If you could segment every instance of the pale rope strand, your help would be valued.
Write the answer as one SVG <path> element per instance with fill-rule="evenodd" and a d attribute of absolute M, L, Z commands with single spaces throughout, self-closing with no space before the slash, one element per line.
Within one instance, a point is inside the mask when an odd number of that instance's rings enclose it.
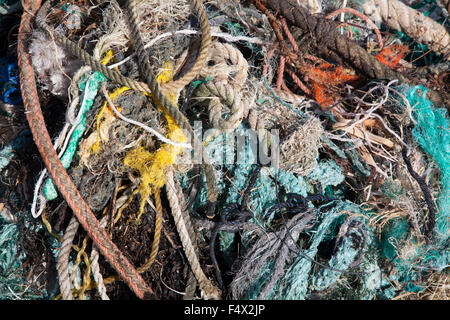
<path fill-rule="evenodd" d="M 226 33 L 211 32 L 211 36 L 224 39 L 229 42 L 233 42 L 244 41 L 255 44 L 262 45 L 266 44 L 262 40 L 258 38 L 254 38 L 243 36 L 232 36 Z M 146 44 L 143 48 L 147 49 L 151 47 L 161 40 L 172 36 L 175 34 L 182 34 L 186 35 L 201 34 L 201 31 L 186 29 L 188 30 L 179 30 L 174 32 L 169 32 L 159 35 Z M 119 62 L 107 67 L 111 69 L 119 66 L 127 62 L 133 58 L 137 54 L 134 53 Z"/>
<path fill-rule="evenodd" d="M 439 5 L 441 8 L 446 10 L 448 15 L 450 12 L 450 0 L 437 0 L 438 7 Z"/>
<path fill-rule="evenodd" d="M 450 36 L 445 27 L 436 22 L 418 11 L 408 6 L 397 0 L 369 0 L 362 5 L 364 12 L 376 22 L 380 23 L 382 21 L 390 27 L 406 34 L 418 42 L 426 44 L 429 48 L 437 53 L 444 55 L 447 60 L 450 60 Z"/>
<path fill-rule="evenodd" d="M 106 90 L 106 85 L 104 82 L 102 85 L 102 91 L 108 103 L 116 115 L 122 120 L 129 123 L 140 127 L 151 134 L 154 135 L 162 141 L 173 146 L 178 147 L 192 149 L 192 145 L 185 143 L 178 143 L 168 139 L 154 129 L 142 123 L 128 118 L 122 115 L 117 109 L 109 96 L 108 92 Z"/>
<path fill-rule="evenodd" d="M 75 216 L 72 216 L 68 226 L 65 231 L 61 245 L 61 248 L 58 256 L 57 267 L 58 272 L 61 295 L 63 300 L 73 300 L 74 298 L 72 294 L 72 285 L 69 274 L 69 258 L 73 240 L 77 232 L 79 225 L 79 223 Z"/>
<path fill-rule="evenodd" d="M 343 11 L 340 16 L 340 21 L 343 22 L 345 21 L 345 14 Z M 346 8 L 347 6 L 347 0 L 343 0 L 342 7 L 340 8 Z M 341 34 L 343 34 L 344 30 L 341 30 Z"/>
<path fill-rule="evenodd" d="M 198 282 L 202 293 L 202 297 L 206 299 L 212 299 L 219 300 L 221 297 L 221 292 L 206 276 L 203 271 L 200 264 L 198 255 L 196 254 L 195 245 L 195 239 L 192 239 L 189 233 L 189 225 L 192 229 L 192 225 L 187 212 L 183 214 L 181 208 L 185 208 L 185 205 L 182 190 L 176 183 L 174 179 L 173 173 L 170 169 L 166 174 L 167 181 L 166 185 L 167 195 L 171 209 L 172 214 L 187 258 L 193 272 Z"/>
<path fill-rule="evenodd" d="M 100 271 L 100 269 L 98 261 L 99 257 L 99 253 L 97 247 L 94 245 L 92 248 L 90 260 L 91 260 L 91 271 L 94 279 L 97 285 L 97 290 L 102 300 L 110 300 L 110 299 L 106 292 L 106 288 L 104 283 L 103 281 L 103 277 Z M 107 222 L 107 216 L 105 216 L 101 219 L 100 223 L 102 227 L 105 227 Z"/>

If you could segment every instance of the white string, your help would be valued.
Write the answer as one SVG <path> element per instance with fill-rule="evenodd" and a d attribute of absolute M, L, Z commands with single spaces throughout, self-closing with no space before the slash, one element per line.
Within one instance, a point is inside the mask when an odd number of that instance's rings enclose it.
<path fill-rule="evenodd" d="M 244 41 L 255 44 L 264 45 L 264 41 L 258 38 L 254 38 L 243 36 L 233 36 L 227 33 L 211 32 L 211 36 L 216 37 L 222 38 L 230 42 Z M 173 32 L 169 32 L 159 35 L 153 39 L 144 46 L 145 49 L 148 49 L 162 39 L 179 34 L 189 35 L 196 34 L 201 34 L 201 31 L 193 30 L 185 29 L 187 30 L 180 30 Z M 119 66 L 132 59 L 136 54 L 134 53 L 119 62 L 107 67 L 111 69 Z"/>
<path fill-rule="evenodd" d="M 105 96 L 105 97 L 115 114 L 122 120 L 129 123 L 140 127 L 151 134 L 155 135 L 158 138 L 165 143 L 172 145 L 176 147 L 180 147 L 185 148 L 192 149 L 192 145 L 185 143 L 178 143 L 166 138 L 161 134 L 152 128 L 142 123 L 128 118 L 122 115 L 116 108 L 109 96 L 107 91 L 106 90 L 106 86 L 104 82 L 102 85 L 102 91 Z"/>

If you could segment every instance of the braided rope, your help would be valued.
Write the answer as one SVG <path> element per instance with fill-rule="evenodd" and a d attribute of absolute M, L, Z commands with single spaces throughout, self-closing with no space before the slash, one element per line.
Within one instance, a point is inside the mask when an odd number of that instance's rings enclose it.
<path fill-rule="evenodd" d="M 79 225 L 79 223 L 75 217 L 73 216 L 70 221 L 69 224 L 64 233 L 63 239 L 61 244 L 61 248 L 58 256 L 57 267 L 58 272 L 61 295 L 63 300 L 74 300 L 72 293 L 72 283 L 69 274 L 69 258 L 73 240 L 77 232 Z"/>
<path fill-rule="evenodd" d="M 177 229 L 186 255 L 192 271 L 197 279 L 202 295 L 206 299 L 213 299 L 217 300 L 220 299 L 221 294 L 219 289 L 206 277 L 201 267 L 198 256 L 195 243 L 195 234 L 188 213 L 183 212 L 182 208 L 185 208 L 184 197 L 181 188 L 174 179 L 173 172 L 169 171 L 166 176 L 167 180 L 166 187 L 167 195 L 175 223 Z"/>
<path fill-rule="evenodd" d="M 83 199 L 70 177 L 62 165 L 54 149 L 46 127 L 39 101 L 34 74 L 30 56 L 26 49 L 27 35 L 31 35 L 31 22 L 34 15 L 38 10 L 41 4 L 40 0 L 30 0 L 23 3 L 24 10 L 19 28 L 18 41 L 18 59 L 20 71 L 21 86 L 21 90 L 26 113 L 27 119 L 36 144 L 47 168 L 58 188 L 77 217 L 79 221 L 105 257 L 111 264 L 121 277 L 139 298 L 146 298 L 154 295 L 153 291 L 144 281 L 136 270 L 117 247 L 111 240 L 105 230 L 101 226 L 89 207 Z"/>
<path fill-rule="evenodd" d="M 338 33 L 333 22 L 322 17 L 312 15 L 304 8 L 298 5 L 297 0 L 262 0 L 266 5 L 283 16 L 287 21 L 314 36 L 315 44 L 315 48 L 323 55 L 331 58 L 340 64 L 348 63 L 357 71 L 369 78 L 384 79 L 397 79 L 401 82 L 405 81 L 402 75 L 392 70 L 380 62 L 373 56 L 367 53 L 365 49 L 347 39 Z M 259 2 L 259 0 L 252 0 L 252 2 Z"/>

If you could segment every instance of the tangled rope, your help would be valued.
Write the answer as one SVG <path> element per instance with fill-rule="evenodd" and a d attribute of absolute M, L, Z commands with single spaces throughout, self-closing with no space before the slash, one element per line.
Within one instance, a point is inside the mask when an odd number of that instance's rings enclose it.
<path fill-rule="evenodd" d="M 137 15 L 136 9 L 134 1 L 126 1 L 130 17 L 129 22 L 139 62 L 143 70 L 148 83 L 146 84 L 123 76 L 118 72 L 107 67 L 101 63 L 81 48 L 74 42 L 59 34 L 52 31 L 45 21 L 45 18 L 50 6 L 50 0 L 43 5 L 36 18 L 37 25 L 59 42 L 73 54 L 86 62 L 92 68 L 99 71 L 111 80 L 137 91 L 151 94 L 154 99 L 170 114 L 177 124 L 189 134 L 195 140 L 196 138 L 190 125 L 186 118 L 162 91 L 158 82 L 152 72 L 138 27 L 136 23 Z M 209 29 L 209 23 L 205 12 L 200 0 L 191 0 L 195 11 L 199 16 L 202 29 L 202 51 L 195 66 L 205 62 L 206 56 L 204 47 L 209 47 L 211 39 Z M 208 188 L 208 198 L 210 202 L 209 212 L 214 212 L 217 199 L 217 188 L 214 170 L 210 164 L 207 154 L 203 151 L 203 167 Z M 180 82 L 175 87 L 172 85 L 171 89 L 177 89 L 180 84 Z M 188 77 L 192 77 L 191 72 L 187 72 Z M 202 62 L 199 59 L 204 59 Z"/>
<path fill-rule="evenodd" d="M 223 44 L 219 42 L 214 42 L 211 48 L 210 54 L 207 65 L 200 74 L 204 79 L 213 78 L 213 80 L 205 81 L 198 86 L 194 93 L 199 102 L 208 101 L 209 117 L 210 122 L 214 128 L 221 130 L 234 129 L 238 127 L 247 113 L 247 109 L 248 102 L 241 98 L 241 90 L 248 77 L 248 64 L 241 51 L 229 44 Z M 224 106 L 228 107 L 230 114 L 226 120 L 222 118 L 222 110 Z"/>
<path fill-rule="evenodd" d="M 293 254 L 292 247 L 297 240 L 300 233 L 309 228 L 313 227 L 316 215 L 316 211 L 309 211 L 305 213 L 299 213 L 282 226 L 280 230 L 264 234 L 259 230 L 260 236 L 247 254 L 244 259 L 245 263 L 241 265 L 235 277 L 230 285 L 231 292 L 234 299 L 242 299 L 245 293 L 258 276 L 264 274 L 263 269 L 266 268 L 268 263 L 274 263 L 273 271 L 260 292 L 258 299 L 266 299 L 284 272 L 285 267 L 294 256 Z"/>
<path fill-rule="evenodd" d="M 186 130 L 191 137 L 195 140 L 197 139 L 187 119 L 171 101 L 169 97 L 160 90 L 160 86 L 156 78 L 153 74 L 148 59 L 148 55 L 144 48 L 144 44 L 138 29 L 137 22 L 137 13 L 134 1 L 126 1 L 129 14 L 129 23 L 139 63 L 141 67 L 147 82 L 151 90 L 153 97 L 172 117 L 181 129 Z M 210 213 L 215 211 L 215 206 L 218 194 L 214 170 L 205 151 L 203 149 L 203 167 L 208 188 L 208 199 L 210 203 L 208 210 Z M 200 0 L 191 0 L 194 8 L 199 14 L 200 23 L 203 29 L 203 36 L 202 40 L 210 46 L 210 40 L 209 28 L 209 23 L 204 9 Z M 205 54 L 202 64 L 207 59 Z"/>
<path fill-rule="evenodd" d="M 330 20 L 320 17 L 312 15 L 304 8 L 298 5 L 297 0 L 263 0 L 263 2 L 274 11 L 279 13 L 285 17 L 287 21 L 313 36 L 316 49 L 323 55 L 331 58 L 341 65 L 346 62 L 362 74 L 364 74 L 369 78 L 398 79 L 404 82 L 404 77 L 381 63 L 373 56 L 369 54 L 361 47 L 357 44 L 350 41 L 336 31 L 335 25 Z M 251 0 L 258 3 L 261 0 Z"/>
<path fill-rule="evenodd" d="M 20 70 L 21 88 L 27 119 L 33 135 L 36 144 L 48 170 L 60 191 L 84 228 L 106 258 L 139 298 L 147 298 L 155 295 L 153 290 L 149 287 L 131 264 L 113 242 L 83 199 L 70 177 L 62 165 L 55 151 L 46 127 L 38 97 L 31 59 L 26 47 L 27 39 L 27 35 L 31 35 L 31 24 L 33 17 L 39 9 L 41 4 L 40 0 L 30 1 L 23 2 L 24 11 L 19 29 L 18 42 L 18 57 Z"/>

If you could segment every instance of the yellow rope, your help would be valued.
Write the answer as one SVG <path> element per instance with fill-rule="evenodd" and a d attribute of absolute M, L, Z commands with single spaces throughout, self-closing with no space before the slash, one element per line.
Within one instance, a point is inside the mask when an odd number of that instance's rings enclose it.
<path fill-rule="evenodd" d="M 130 195 L 129 197 L 126 201 L 119 209 L 117 213 L 115 219 L 114 217 L 113 224 L 114 224 L 119 220 L 125 208 L 129 206 L 129 205 L 132 201 L 134 197 L 139 191 L 139 189 L 135 189 Z"/>
<path fill-rule="evenodd" d="M 48 232 L 60 242 L 62 242 L 62 237 L 53 232 L 52 228 L 48 220 L 47 219 L 45 211 L 45 207 L 41 215 L 42 221 L 46 228 Z"/>
<path fill-rule="evenodd" d="M 71 273 L 73 283 L 75 288 L 79 290 L 81 289 L 80 285 L 77 283 L 76 278 L 76 271 L 78 268 L 81 262 L 81 259 L 82 255 L 88 255 L 85 253 L 86 245 L 87 247 L 87 242 L 89 238 L 90 237 L 86 236 L 83 241 L 82 244 L 82 246 L 80 250 L 77 254 L 77 257 Z M 81 295 L 80 298 L 84 299 L 84 295 Z M 84 256 L 83 259 L 84 257 L 86 261 L 86 259 Z"/>
<path fill-rule="evenodd" d="M 160 190 L 156 189 L 154 193 L 156 210 L 155 219 L 155 227 L 154 236 L 151 253 L 149 258 L 147 262 L 136 270 L 140 273 L 143 273 L 149 269 L 155 260 L 159 249 L 160 238 L 162 226 L 162 205 L 160 197 Z"/>

